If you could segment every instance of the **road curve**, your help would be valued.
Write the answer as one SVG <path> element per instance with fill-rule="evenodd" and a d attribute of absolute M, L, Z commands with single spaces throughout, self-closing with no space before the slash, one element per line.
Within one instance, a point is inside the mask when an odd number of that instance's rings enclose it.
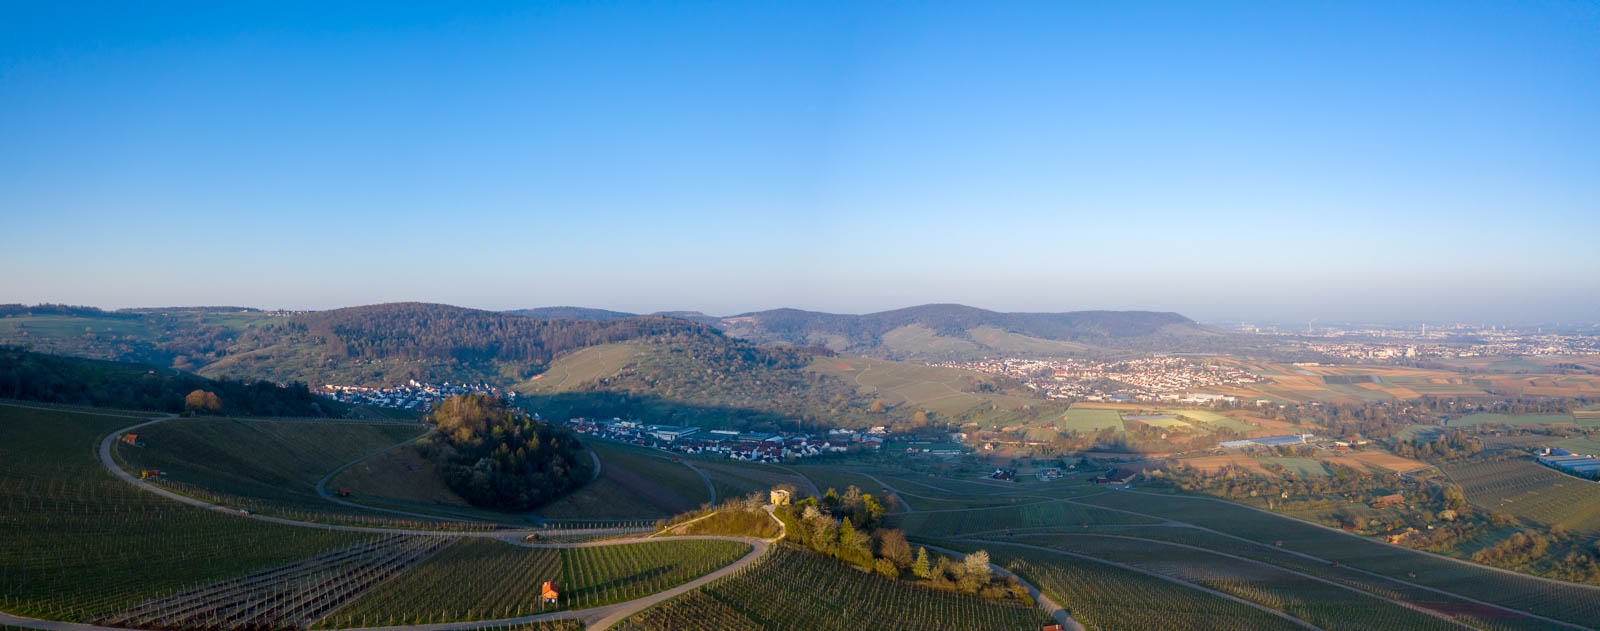
<path fill-rule="evenodd" d="M 585 609 L 559 611 L 515 618 L 385 627 L 365 627 L 346 631 L 451 631 L 555 620 L 579 619 L 591 630 L 603 630 L 637 613 L 738 571 L 760 559 L 774 543 L 786 535 L 786 527 L 773 513 L 773 507 L 769 506 L 764 510 L 779 524 L 780 533 L 772 539 L 714 535 L 695 535 L 673 537 L 678 539 L 736 541 L 751 545 L 750 551 L 732 563 L 681 585 L 633 600 Z M 379 534 L 492 538 L 520 546 L 540 548 L 578 548 L 636 544 L 660 539 L 632 538 L 585 542 L 541 544 L 521 541 L 525 536 L 537 530 L 453 531 L 397 529 L 315 523 L 254 514 L 219 506 L 166 490 L 137 478 L 117 465 L 112 455 L 113 446 L 121 436 L 133 430 L 179 417 L 170 415 L 129 426 L 108 434 L 101 442 L 98 449 L 99 458 L 108 471 L 118 478 L 140 489 L 177 502 L 242 518 L 300 527 Z M 0 624 L 16 627 L 54 631 L 142 631 L 133 629 L 29 618 L 0 612 Z M 584 530 L 564 530 L 561 534 L 607 534 L 614 529 L 588 529 Z"/>

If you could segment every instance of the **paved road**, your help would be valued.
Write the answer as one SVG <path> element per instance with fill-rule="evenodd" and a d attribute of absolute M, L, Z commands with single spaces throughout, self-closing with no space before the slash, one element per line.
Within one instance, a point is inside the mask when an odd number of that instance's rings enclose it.
<path fill-rule="evenodd" d="M 468 621 L 422 625 L 366 628 L 362 631 L 448 631 L 551 620 L 582 619 L 589 630 L 603 630 L 626 618 L 655 605 L 729 575 L 755 562 L 786 534 L 783 523 L 772 514 L 773 507 L 769 506 L 766 512 L 780 525 L 780 533 L 773 539 L 709 535 L 680 536 L 676 539 L 737 541 L 751 545 L 751 550 L 735 562 L 679 586 L 634 600 L 588 609 L 561 611 L 509 619 Z M 579 548 L 638 544 L 649 540 L 642 538 L 631 538 L 585 542 L 540 544 L 524 542 L 523 537 L 537 530 L 465 531 L 420 530 L 351 526 L 308 522 L 248 513 L 216 505 L 169 491 L 139 479 L 117 465 L 111 451 L 123 434 L 157 423 L 177 418 L 172 415 L 147 420 L 110 434 L 101 441 L 98 452 L 102 464 L 116 477 L 140 489 L 181 503 L 238 517 L 298 527 L 392 535 L 449 536 L 491 538 L 522 546 L 541 548 Z M 0 613 L 0 624 L 26 628 L 59 631 L 131 631 L 121 628 L 29 618 Z M 563 534 L 610 534 L 620 529 L 576 529 L 559 531 Z"/>

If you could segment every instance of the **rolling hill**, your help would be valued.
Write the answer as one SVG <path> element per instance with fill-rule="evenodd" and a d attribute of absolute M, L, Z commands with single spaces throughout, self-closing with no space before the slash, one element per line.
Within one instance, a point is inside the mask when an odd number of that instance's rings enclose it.
<path fill-rule="evenodd" d="M 761 344 L 820 346 L 842 353 L 892 359 L 917 360 L 946 360 L 1001 356 L 1078 356 L 1130 350 L 1220 351 L 1238 342 L 1234 336 L 1213 327 L 1201 325 L 1177 313 L 1140 311 L 1086 311 L 1055 313 L 1006 313 L 955 304 L 930 304 L 862 315 L 826 313 L 785 308 L 720 317 L 693 311 L 658 312 L 653 315 L 685 320 L 714 327 L 729 335 Z M 590 319 L 622 318 L 630 314 L 577 307 L 548 307 L 507 312 L 532 317 Z"/>
<path fill-rule="evenodd" d="M 1056 313 L 1005 313 L 952 304 L 933 304 L 862 315 L 836 314 L 785 309 L 748 313 L 721 319 L 721 326 L 726 333 L 760 343 L 820 345 L 839 352 L 895 359 L 954 359 L 983 356 L 1011 355 L 1066 356 L 1118 349 L 1143 349 L 1159 344 L 1169 347 L 1193 347 L 1221 341 L 1226 335 L 1219 330 L 1199 324 L 1177 313 L 1134 311 L 1091 311 Z"/>

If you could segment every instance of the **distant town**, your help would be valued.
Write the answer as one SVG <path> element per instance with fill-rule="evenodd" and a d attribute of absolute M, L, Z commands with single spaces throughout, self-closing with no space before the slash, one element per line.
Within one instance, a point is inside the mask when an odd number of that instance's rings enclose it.
<path fill-rule="evenodd" d="M 441 384 L 426 383 L 410 380 L 407 384 L 389 387 L 380 387 L 328 384 L 311 388 L 312 393 L 347 403 L 427 412 L 437 402 L 451 396 L 465 394 L 482 394 L 505 397 L 514 403 L 518 394 L 486 383 L 457 383 L 445 382 Z"/>
<path fill-rule="evenodd" d="M 774 463 L 793 458 L 804 458 L 858 451 L 880 451 L 891 440 L 905 444 L 905 452 L 935 456 L 956 456 L 968 451 L 959 444 L 966 436 L 961 433 L 939 433 L 891 435 L 883 425 L 861 431 L 835 428 L 822 435 L 789 433 L 747 432 L 719 429 L 705 430 L 700 427 L 651 424 L 642 421 L 617 418 L 610 419 L 572 418 L 563 424 L 575 432 L 631 444 L 687 454 L 718 455 L 734 460 Z"/>
<path fill-rule="evenodd" d="M 1157 356 L 1148 358 L 1111 361 L 1080 359 L 994 359 L 940 362 L 933 365 L 1008 376 L 1052 398 L 1089 401 L 1132 400 L 1168 401 L 1186 403 L 1205 403 L 1234 400 L 1232 396 L 1200 392 L 1206 388 L 1261 383 L 1262 378 L 1238 367 L 1184 357 Z"/>

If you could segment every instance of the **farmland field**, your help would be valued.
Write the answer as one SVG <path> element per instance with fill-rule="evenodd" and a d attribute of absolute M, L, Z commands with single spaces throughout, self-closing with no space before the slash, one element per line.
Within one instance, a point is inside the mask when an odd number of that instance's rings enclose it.
<path fill-rule="evenodd" d="M 667 540 L 596 547 L 560 549 L 530 548 L 486 539 L 470 538 L 459 540 L 434 558 L 395 578 L 335 613 L 320 624 L 326 628 L 518 617 L 542 611 L 539 588 L 543 581 L 557 580 L 563 596 L 559 608 L 587 608 L 636 598 L 681 584 L 730 563 L 749 551 L 750 545 L 731 541 Z"/>
<path fill-rule="evenodd" d="M 860 629 L 890 629 L 998 631 L 1037 629 L 1051 621 L 1040 609 L 1013 602 L 1001 603 L 953 593 L 933 590 L 853 569 L 828 558 L 787 546 L 777 546 L 761 561 L 711 585 L 648 610 L 628 621 L 620 628 L 644 631 L 672 631 L 691 628 L 844 631 Z"/>
<path fill-rule="evenodd" d="M 1300 476 L 1324 477 L 1330 474 L 1324 465 L 1315 458 L 1283 457 L 1273 457 L 1266 460 L 1283 466 L 1287 472 Z"/>
<path fill-rule="evenodd" d="M 1555 446 L 1566 449 L 1574 453 L 1586 455 L 1595 455 L 1600 454 L 1600 436 L 1593 435 L 1585 437 L 1566 439 L 1554 443 Z"/>
<path fill-rule="evenodd" d="M 1103 429 L 1110 428 L 1120 432 L 1125 430 L 1120 412 L 1111 409 L 1089 408 L 1074 405 L 1067 413 L 1065 422 L 1062 427 L 1062 431 L 1074 431 L 1087 434 L 1097 432 Z"/>
<path fill-rule="evenodd" d="M 1530 459 L 1520 458 L 1498 462 L 1479 460 L 1443 465 L 1442 470 L 1461 486 L 1470 502 L 1486 509 L 1505 512 L 1548 526 L 1558 525 L 1578 532 L 1591 533 L 1600 532 L 1600 484 L 1565 474 L 1540 465 Z"/>

